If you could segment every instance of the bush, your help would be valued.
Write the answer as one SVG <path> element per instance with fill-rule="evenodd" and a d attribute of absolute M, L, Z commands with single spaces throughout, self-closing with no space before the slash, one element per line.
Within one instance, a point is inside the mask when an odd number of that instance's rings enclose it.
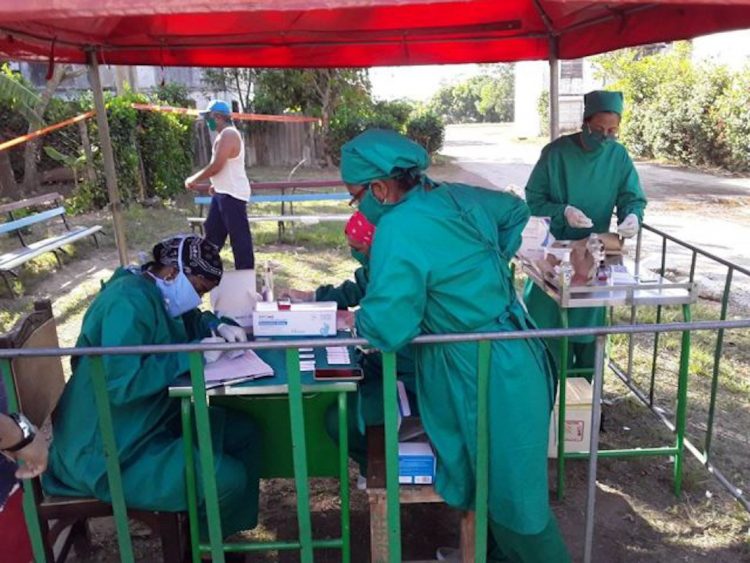
<path fill-rule="evenodd" d="M 435 113 L 428 110 L 424 110 L 414 114 L 409 120 L 406 125 L 406 135 L 413 140 L 421 144 L 431 155 L 439 151 L 443 147 L 445 132 L 445 125 L 441 117 Z"/>
<path fill-rule="evenodd" d="M 540 130 L 543 136 L 549 136 L 550 132 L 550 95 L 548 90 L 543 90 L 538 99 L 537 104 L 537 109 L 540 121 Z"/>
<path fill-rule="evenodd" d="M 634 155 L 649 158 L 657 158 L 695 166 L 705 165 L 740 172 L 750 170 L 750 121 L 747 110 L 750 99 L 750 69 L 740 72 L 729 71 L 726 67 L 714 64 L 696 64 L 692 62 L 690 44 L 677 42 L 670 51 L 653 53 L 653 49 L 629 49 L 598 57 L 596 62 L 599 74 L 607 80 L 609 88 L 622 90 L 625 97 L 625 108 L 620 138 Z"/>
<path fill-rule="evenodd" d="M 175 103 L 176 99 L 166 100 L 155 98 L 151 100 L 144 95 L 130 92 L 117 96 L 109 96 L 106 101 L 111 140 L 115 163 L 120 198 L 126 204 L 143 196 L 148 197 L 172 198 L 184 189 L 184 179 L 190 174 L 192 166 L 192 131 L 190 118 L 174 114 L 135 110 L 131 104 L 152 102 L 163 105 Z M 88 120 L 90 137 L 94 150 L 98 181 L 95 185 L 84 182 L 69 205 L 72 211 L 86 211 L 107 206 L 108 200 L 96 120 Z"/>
<path fill-rule="evenodd" d="M 414 108 L 411 103 L 403 101 L 381 101 L 364 107 L 354 108 L 344 106 L 339 109 L 331 120 L 326 139 L 327 149 L 333 162 L 338 165 L 340 158 L 341 146 L 367 129 L 373 128 L 388 129 L 405 134 L 407 121 Z"/>

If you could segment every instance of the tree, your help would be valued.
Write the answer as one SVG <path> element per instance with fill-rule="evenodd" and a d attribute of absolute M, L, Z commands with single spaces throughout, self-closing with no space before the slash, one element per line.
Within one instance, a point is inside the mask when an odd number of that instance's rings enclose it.
<path fill-rule="evenodd" d="M 449 123 L 511 121 L 513 116 L 514 86 L 514 75 L 512 65 L 499 64 L 501 65 L 483 65 L 483 73 L 472 77 L 455 84 L 443 86 L 433 97 L 428 106 L 430 110 L 441 116 Z"/>

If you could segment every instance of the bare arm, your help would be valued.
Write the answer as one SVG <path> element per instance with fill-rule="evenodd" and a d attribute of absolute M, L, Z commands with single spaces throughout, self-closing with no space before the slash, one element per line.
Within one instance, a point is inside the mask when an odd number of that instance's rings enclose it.
<path fill-rule="evenodd" d="M 216 148 L 208 165 L 185 180 L 185 187 L 188 189 L 194 189 L 196 184 L 213 176 L 220 172 L 229 158 L 235 158 L 240 152 L 241 141 L 240 136 L 233 131 L 225 131 L 220 132 L 217 142 Z"/>
<path fill-rule="evenodd" d="M 48 445 L 45 437 L 41 432 L 37 432 L 32 442 L 20 450 L 12 453 L 4 452 L 8 457 L 24 463 L 16 470 L 16 477 L 20 479 L 26 479 L 38 476 L 46 469 L 48 458 Z M 14 420 L 4 414 L 0 414 L 0 449 L 9 448 L 20 442 L 23 437 L 23 433 Z"/>
<path fill-rule="evenodd" d="M 20 442 L 23 437 L 23 433 L 13 419 L 4 414 L 0 414 L 0 449 L 4 450 Z"/>

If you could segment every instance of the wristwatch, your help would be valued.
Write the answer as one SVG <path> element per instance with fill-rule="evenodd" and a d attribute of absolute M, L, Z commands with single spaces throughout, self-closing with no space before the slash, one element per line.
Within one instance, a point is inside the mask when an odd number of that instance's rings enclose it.
<path fill-rule="evenodd" d="M 35 437 L 37 432 L 36 428 L 27 417 L 20 413 L 13 413 L 8 416 L 14 420 L 14 421 L 22 431 L 22 438 L 19 442 L 12 446 L 4 449 L 5 452 L 15 452 L 21 450 L 32 442 Z"/>

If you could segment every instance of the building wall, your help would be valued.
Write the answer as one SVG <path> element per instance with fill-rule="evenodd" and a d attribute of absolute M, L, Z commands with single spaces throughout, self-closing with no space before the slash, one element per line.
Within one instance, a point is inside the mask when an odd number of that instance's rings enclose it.
<path fill-rule="evenodd" d="M 543 92 L 549 90 L 549 66 L 547 62 L 534 61 L 517 63 L 515 67 L 515 129 L 517 136 L 524 137 L 540 136 L 542 129 L 538 109 L 538 101 Z M 602 87 L 602 81 L 596 78 L 593 65 L 590 59 L 578 59 L 567 61 L 560 61 L 559 102 L 561 132 L 576 130 L 580 127 L 583 111 L 583 94 Z"/>

